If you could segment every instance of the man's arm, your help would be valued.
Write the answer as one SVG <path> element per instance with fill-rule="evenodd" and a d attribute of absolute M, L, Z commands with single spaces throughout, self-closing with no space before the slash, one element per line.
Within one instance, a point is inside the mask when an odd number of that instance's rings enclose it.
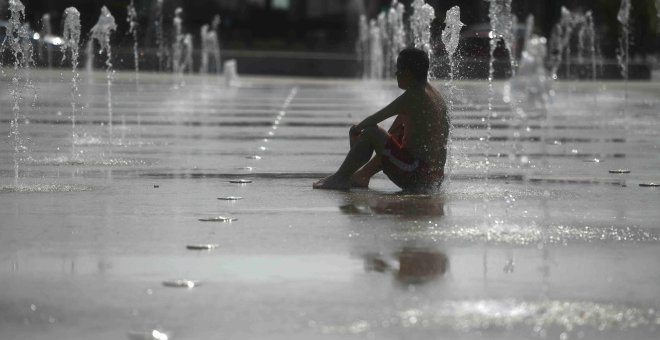
<path fill-rule="evenodd" d="M 382 109 L 366 118 L 361 122 L 351 128 L 351 132 L 355 131 L 358 133 L 368 126 L 374 126 L 383 121 L 389 118 L 398 114 L 402 113 L 403 104 L 407 96 L 407 91 Z"/>

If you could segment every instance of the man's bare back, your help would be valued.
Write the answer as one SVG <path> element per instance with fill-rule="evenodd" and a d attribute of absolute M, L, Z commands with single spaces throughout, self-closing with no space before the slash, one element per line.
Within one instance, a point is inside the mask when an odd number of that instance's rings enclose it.
<path fill-rule="evenodd" d="M 447 107 L 444 100 L 439 92 L 431 85 L 431 84 L 426 83 L 424 87 L 408 89 L 403 95 L 402 112 L 399 114 L 403 116 L 402 122 L 405 126 L 403 140 L 403 144 L 412 156 L 426 163 L 435 167 L 443 168 L 446 161 L 447 149 L 446 151 L 449 132 L 449 121 L 447 113 Z"/>

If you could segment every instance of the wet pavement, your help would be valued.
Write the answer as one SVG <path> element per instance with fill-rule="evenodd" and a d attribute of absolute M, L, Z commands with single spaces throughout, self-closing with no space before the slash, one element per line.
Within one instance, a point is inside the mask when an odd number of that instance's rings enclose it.
<path fill-rule="evenodd" d="M 660 209 L 660 189 L 641 185 L 660 182 L 660 124 L 658 83 L 630 83 L 628 103 L 624 102 L 624 83 L 559 83 L 548 107 L 516 109 L 502 93 L 505 84 L 498 82 L 489 115 L 486 82 L 458 82 L 454 94 L 453 131 L 448 181 L 436 195 L 404 195 L 380 173 L 369 188 L 342 192 L 312 190 L 311 183 L 335 170 L 348 150 L 348 128 L 401 93 L 392 83 L 288 78 L 243 78 L 237 86 L 227 87 L 221 78 L 188 77 L 182 87 L 172 75 L 142 74 L 137 87 L 131 73 L 118 73 L 112 90 L 113 122 L 110 136 L 104 75 L 98 72 L 93 83 L 82 77 L 75 141 L 71 139 L 69 76 L 37 71 L 33 75 L 38 95 L 20 108 L 28 121 L 19 120 L 27 151 L 20 154 L 19 186 L 15 186 L 12 147 L 8 138 L 0 146 L 0 335 L 1 339 L 344 339 L 348 338 L 399 339 L 657 339 L 660 334 Z M 8 90 L 0 92 L 0 134 L 7 136 L 12 115 Z"/>

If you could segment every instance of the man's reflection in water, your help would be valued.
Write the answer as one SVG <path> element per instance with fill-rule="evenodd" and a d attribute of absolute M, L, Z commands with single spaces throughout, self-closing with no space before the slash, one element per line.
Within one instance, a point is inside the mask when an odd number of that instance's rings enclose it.
<path fill-rule="evenodd" d="M 404 284 L 423 284 L 441 277 L 447 272 L 449 265 L 448 257 L 442 252 L 423 249 L 405 248 L 395 254 L 395 259 L 398 260 L 398 268 L 393 264 L 384 259 L 382 255 L 376 254 L 365 254 L 364 259 L 365 271 L 370 272 L 374 271 L 383 273 L 388 272 L 392 272 L 397 280 Z"/>
<path fill-rule="evenodd" d="M 406 285 L 427 283 L 441 277 L 447 272 L 449 265 L 448 257 L 443 253 L 418 244 L 414 245 L 409 244 L 400 248 L 402 246 L 386 247 L 390 249 L 402 249 L 387 259 L 380 251 L 373 251 L 363 255 L 365 270 L 369 272 L 392 273 L 398 282 Z M 443 194 L 426 195 L 384 194 L 370 191 L 363 193 L 352 193 L 346 197 L 347 201 L 340 209 L 344 213 L 352 215 L 395 215 L 406 220 L 411 219 L 440 217 L 444 216 L 444 198 Z M 389 239 L 386 235 L 399 232 L 405 232 L 408 228 L 408 223 L 393 223 L 390 229 L 376 228 L 374 237 L 376 241 L 382 238 Z M 364 245 L 368 248 L 379 247 L 372 242 Z M 386 245 L 389 240 L 385 240 Z"/>
<path fill-rule="evenodd" d="M 396 215 L 415 218 L 419 217 L 444 216 L 444 197 L 441 195 L 414 195 L 392 194 L 385 194 L 375 195 L 372 193 L 363 195 L 356 194 L 348 197 L 346 205 L 340 206 L 341 211 L 347 214 L 387 215 Z"/>

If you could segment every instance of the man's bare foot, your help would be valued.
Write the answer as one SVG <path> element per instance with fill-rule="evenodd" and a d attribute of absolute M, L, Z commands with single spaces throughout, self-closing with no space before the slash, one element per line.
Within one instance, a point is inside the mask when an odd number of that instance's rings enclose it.
<path fill-rule="evenodd" d="M 370 178 L 365 176 L 361 176 L 358 174 L 359 172 L 350 177 L 351 178 L 350 183 L 351 187 L 360 188 L 368 188 L 370 182 Z"/>
<path fill-rule="evenodd" d="M 313 183 L 313 189 L 320 189 L 335 190 L 348 191 L 350 188 L 350 180 L 341 177 L 336 174 L 330 176 Z"/>

